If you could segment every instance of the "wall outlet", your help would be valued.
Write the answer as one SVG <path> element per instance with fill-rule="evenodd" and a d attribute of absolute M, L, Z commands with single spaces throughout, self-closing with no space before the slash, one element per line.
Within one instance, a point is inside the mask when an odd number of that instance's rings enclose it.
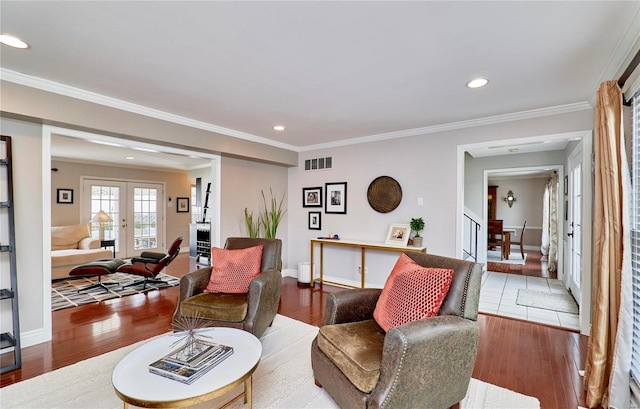
<path fill-rule="evenodd" d="M 362 274 L 361 270 L 361 266 L 358 266 L 358 274 L 360 275 Z M 369 274 L 368 273 L 368 268 L 369 267 L 365 266 L 365 275 Z"/>

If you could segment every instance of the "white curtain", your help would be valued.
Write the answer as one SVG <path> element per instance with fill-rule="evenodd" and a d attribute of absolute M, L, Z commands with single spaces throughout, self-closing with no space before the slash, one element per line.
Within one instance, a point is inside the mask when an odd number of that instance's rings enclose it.
<path fill-rule="evenodd" d="M 541 260 L 548 262 L 548 270 L 552 272 L 557 271 L 557 247 L 558 243 L 557 234 L 557 189 L 558 179 L 556 173 L 548 179 L 543 197 L 543 222 L 541 246 L 542 257 Z"/>
<path fill-rule="evenodd" d="M 543 198 L 543 216 L 542 227 L 541 250 L 542 256 L 541 261 L 547 261 L 549 252 L 549 212 L 550 208 L 549 203 L 549 183 L 545 187 Z"/>
<path fill-rule="evenodd" d="M 557 205 L 558 183 L 558 178 L 555 172 L 548 182 L 549 188 L 549 243 L 548 266 L 548 270 L 551 272 L 557 272 L 557 259 L 558 237 L 557 231 L 558 219 Z"/>

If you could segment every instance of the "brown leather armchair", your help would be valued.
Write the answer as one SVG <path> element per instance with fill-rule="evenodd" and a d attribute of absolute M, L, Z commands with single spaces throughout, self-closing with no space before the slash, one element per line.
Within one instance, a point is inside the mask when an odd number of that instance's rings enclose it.
<path fill-rule="evenodd" d="M 193 317 L 203 320 L 206 326 L 217 326 L 238 328 L 253 333 L 258 339 L 271 324 L 276 315 L 279 304 L 282 279 L 281 271 L 282 267 L 281 253 L 282 249 L 282 242 L 278 239 L 248 238 L 227 238 L 224 249 L 240 249 L 263 245 L 263 250 L 260 273 L 250 282 L 247 294 L 204 293 L 211 275 L 211 267 L 190 272 L 182 277 L 180 283 L 180 295 L 173 319 L 174 330 L 180 327 L 183 317 Z"/>
<path fill-rule="evenodd" d="M 450 288 L 443 302 L 438 316 L 414 321 L 391 329 L 385 333 L 372 318 L 381 289 L 356 289 L 329 294 L 325 310 L 323 326 L 311 346 L 311 359 L 316 384 L 325 388 L 341 408 L 448 408 L 464 399 L 470 381 L 476 357 L 479 334 L 477 319 L 482 269 L 481 264 L 411 251 L 408 255 L 421 266 L 454 269 Z"/>

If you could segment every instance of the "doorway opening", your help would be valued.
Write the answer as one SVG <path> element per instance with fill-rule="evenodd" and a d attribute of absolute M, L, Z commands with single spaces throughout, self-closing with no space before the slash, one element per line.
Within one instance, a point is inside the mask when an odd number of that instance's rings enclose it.
<path fill-rule="evenodd" d="M 44 125 L 42 129 L 42 152 L 43 166 L 42 170 L 43 208 L 43 220 L 42 243 L 44 249 L 51 249 L 51 239 L 50 228 L 52 219 L 50 194 L 51 190 L 51 179 L 52 139 L 58 135 L 83 143 L 90 141 L 123 148 L 123 153 L 125 149 L 131 149 L 131 152 L 138 152 L 161 156 L 163 161 L 174 161 L 174 158 L 185 160 L 189 159 L 205 161 L 212 184 L 212 195 L 210 207 L 210 216 L 212 221 L 219 220 L 220 208 L 220 184 L 221 164 L 220 155 L 170 146 L 166 146 L 150 142 L 143 142 L 53 126 Z M 47 342 L 52 336 L 51 297 L 44 297 L 42 316 L 44 317 L 43 328 L 40 342 Z M 51 290 L 51 258 L 49 252 L 44 252 L 42 263 L 43 267 L 42 286 L 45 294 L 49 294 Z M 220 223 L 212 223 L 211 234 L 212 245 L 220 246 Z M 152 223 L 146 223 L 147 233 L 141 233 L 139 243 L 152 243 L 150 227 Z M 159 245 L 158 236 L 164 238 L 167 232 L 157 230 L 155 241 Z M 86 218 L 90 213 L 90 206 L 81 211 L 87 213 Z M 81 157 L 71 161 L 84 162 Z M 135 247 L 135 234 L 131 236 Z M 157 195 L 155 200 L 159 200 L 162 196 Z M 146 212 L 148 219 L 152 212 Z M 149 205 L 152 201 L 146 200 Z M 144 221 L 139 226 L 145 225 Z M 103 145 L 105 149 L 110 147 Z M 145 202 L 142 198 L 140 203 Z"/>
<path fill-rule="evenodd" d="M 584 163 L 588 163 L 592 150 L 592 131 L 485 142 L 458 146 L 458 195 L 457 208 L 458 213 L 456 238 L 458 257 L 465 258 L 465 239 L 470 235 L 463 230 L 470 223 L 465 223 L 469 214 L 478 222 L 478 246 L 477 262 L 487 265 L 487 260 L 483 253 L 487 247 L 488 210 L 487 195 L 489 171 L 501 171 L 531 168 L 555 169 L 558 175 L 558 190 L 556 199 L 558 226 L 558 273 L 557 278 L 564 292 L 569 288 L 569 271 L 567 267 L 568 254 L 565 244 L 567 233 L 572 232 L 567 227 L 571 203 L 569 191 L 565 197 L 565 169 L 570 170 L 569 158 L 577 146 L 583 147 L 580 155 Z M 584 334 L 588 333 L 590 312 L 589 303 L 590 295 L 587 290 L 591 286 L 588 272 L 591 268 L 591 220 L 590 216 L 593 186 L 591 176 L 583 165 L 579 171 L 581 176 L 580 213 L 575 213 L 581 220 L 581 236 L 578 245 L 580 249 L 580 275 L 582 284 L 579 290 L 582 306 L 579 312 L 577 328 Z M 510 186 L 517 201 L 512 204 L 514 209 L 524 198 L 514 186 Z M 517 238 L 524 225 L 523 220 L 517 223 L 512 222 L 510 227 L 515 229 Z M 537 234 L 531 227 L 538 227 L 539 232 L 542 225 L 532 226 L 527 220 L 527 234 Z M 554 279 L 550 277 L 525 277 L 525 281 Z M 498 193 L 497 198 L 501 202 L 509 189 L 502 193 Z M 511 252 L 520 254 L 520 250 L 516 246 Z M 560 291 L 547 284 L 549 291 Z M 539 270 L 547 268 L 541 264 Z M 483 281 L 490 275 L 484 274 Z M 523 252 L 527 252 L 527 243 Z"/>

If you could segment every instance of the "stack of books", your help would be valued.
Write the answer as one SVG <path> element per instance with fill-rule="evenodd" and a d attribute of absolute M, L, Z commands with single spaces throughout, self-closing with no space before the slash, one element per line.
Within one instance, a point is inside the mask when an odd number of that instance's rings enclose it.
<path fill-rule="evenodd" d="M 187 384 L 191 384 L 228 357 L 234 353 L 232 347 L 204 340 L 199 340 L 190 345 L 181 347 L 162 358 L 154 362 L 149 365 L 149 372 L 174 380 Z"/>

